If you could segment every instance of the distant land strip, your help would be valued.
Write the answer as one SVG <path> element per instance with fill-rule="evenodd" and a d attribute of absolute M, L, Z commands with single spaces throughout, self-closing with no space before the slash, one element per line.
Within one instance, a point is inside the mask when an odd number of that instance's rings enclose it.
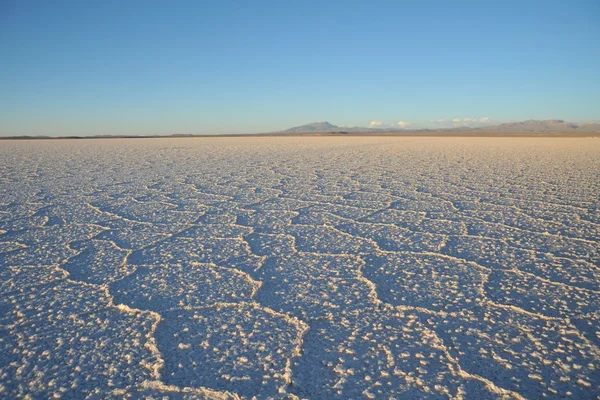
<path fill-rule="evenodd" d="M 554 120 L 530 120 L 475 127 L 462 126 L 449 128 L 425 129 L 399 129 L 391 127 L 385 128 L 351 127 L 337 126 L 326 121 L 309 123 L 282 131 L 263 133 L 229 134 L 192 134 L 180 133 L 168 135 L 113 135 L 109 134 L 95 135 L 60 135 L 56 136 L 42 135 L 16 135 L 0 137 L 0 140 L 65 139 L 133 138 L 162 138 L 185 137 L 255 137 L 320 136 L 388 136 L 451 137 L 590 137 L 600 137 L 600 123 L 595 121 L 578 123 L 556 119 Z"/>
<path fill-rule="evenodd" d="M 0 136 L 0 140 L 54 140 L 77 139 L 132 139 L 155 138 L 201 138 L 224 137 L 321 137 L 325 136 L 329 137 L 333 136 L 348 137 L 509 137 L 513 138 L 520 137 L 558 137 L 573 138 L 600 137 L 600 132 L 501 132 L 479 131 L 454 131 L 450 132 L 436 131 L 400 131 L 398 132 L 321 132 L 299 133 L 284 133 L 280 132 L 270 133 L 230 134 L 183 134 L 161 135 L 101 135 L 79 136 L 30 136 L 26 135 L 14 136 Z"/>

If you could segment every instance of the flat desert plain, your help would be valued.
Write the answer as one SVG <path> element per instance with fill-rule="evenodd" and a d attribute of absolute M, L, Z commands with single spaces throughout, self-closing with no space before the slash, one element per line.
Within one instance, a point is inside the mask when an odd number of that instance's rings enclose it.
<path fill-rule="evenodd" d="M 528 398 L 598 399 L 600 390 L 600 138 L 295 137 L 127 139 L 0 141 L 0 398 L 295 398 L 465 398 L 469 399 Z"/>

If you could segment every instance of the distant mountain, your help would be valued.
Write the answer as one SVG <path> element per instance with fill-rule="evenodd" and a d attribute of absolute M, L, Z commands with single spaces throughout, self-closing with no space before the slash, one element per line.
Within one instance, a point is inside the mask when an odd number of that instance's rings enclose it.
<path fill-rule="evenodd" d="M 325 121 L 326 122 L 314 122 L 299 126 L 295 127 L 282 131 L 284 133 L 304 133 L 327 132 L 336 132 L 343 131 L 343 129 L 337 126 Z"/>
<path fill-rule="evenodd" d="M 580 124 L 569 122 L 562 120 L 528 120 L 526 121 L 506 123 L 498 125 L 480 128 L 478 129 L 483 131 L 506 132 L 525 132 L 534 133 L 569 132 L 581 132 L 582 130 L 588 132 L 600 130 L 600 124 Z"/>
<path fill-rule="evenodd" d="M 315 122 L 291 128 L 277 133 L 301 134 L 306 133 L 334 133 L 338 132 L 351 133 L 378 133 L 401 132 L 405 133 L 412 132 L 470 132 L 474 133 L 478 132 L 493 133 L 526 133 L 530 134 L 541 133 L 600 133 L 600 124 L 595 122 L 578 123 L 568 122 L 561 120 L 529 120 L 525 121 L 505 123 L 497 125 L 474 127 L 460 126 L 451 128 L 425 129 L 412 130 L 389 128 L 342 127 L 326 122 Z"/>
<path fill-rule="evenodd" d="M 591 132 L 600 132 L 600 123 L 592 122 L 587 122 L 583 123 L 578 124 L 578 131 Z"/>
<path fill-rule="evenodd" d="M 373 133 L 380 132 L 385 132 L 386 130 L 382 129 L 378 129 L 362 127 L 341 127 L 332 124 L 328 122 L 324 121 L 325 122 L 314 122 L 307 124 L 291 128 L 277 133 L 290 133 L 294 134 L 309 133 L 365 133 L 371 132 Z"/>

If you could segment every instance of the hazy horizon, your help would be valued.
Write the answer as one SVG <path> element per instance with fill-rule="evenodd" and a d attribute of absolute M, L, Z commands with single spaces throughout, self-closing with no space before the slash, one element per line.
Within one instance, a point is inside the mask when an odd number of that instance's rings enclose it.
<path fill-rule="evenodd" d="M 489 4 L 475 2 L 412 4 L 383 1 L 368 4 L 354 1 L 324 5 L 314 2 L 290 3 L 264 2 L 242 5 L 225 2 L 179 2 L 177 7 L 156 1 L 143 3 L 7 2 L 0 3 L 0 50 L 4 56 L 0 71 L 0 136 L 25 135 L 127 135 L 237 133 L 273 132 L 315 121 L 329 121 L 340 126 L 426 128 L 481 125 L 533 119 L 561 119 L 575 122 L 600 121 L 600 81 L 598 74 L 600 59 L 600 4 L 590 1 L 540 3 L 532 1 Z"/>

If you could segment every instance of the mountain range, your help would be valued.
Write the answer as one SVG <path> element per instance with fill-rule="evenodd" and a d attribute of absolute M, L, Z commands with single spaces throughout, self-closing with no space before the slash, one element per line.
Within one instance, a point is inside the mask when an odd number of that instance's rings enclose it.
<path fill-rule="evenodd" d="M 506 133 L 596 133 L 600 132 L 600 124 L 595 122 L 583 123 L 568 122 L 563 120 L 527 120 L 527 121 L 503 123 L 498 125 L 492 125 L 477 127 L 460 126 L 451 128 L 425 129 L 376 128 L 358 127 L 342 127 L 334 125 L 328 122 L 315 122 L 295 127 L 275 133 L 288 134 L 317 133 L 374 133 L 397 132 L 467 132 Z"/>
<path fill-rule="evenodd" d="M 91 139 L 114 138 L 142 138 L 165 137 L 240 136 L 254 136 L 330 134 L 376 134 L 409 136 L 414 135 L 425 135 L 442 136 L 446 134 L 458 136 L 564 136 L 572 135 L 577 136 L 600 136 L 600 123 L 594 122 L 575 123 L 562 120 L 528 120 L 519 122 L 513 122 L 475 127 L 459 126 L 451 128 L 422 129 L 352 127 L 342 127 L 326 122 L 315 122 L 295 127 L 282 131 L 266 133 L 244 134 L 230 134 L 208 135 L 188 134 L 156 135 L 113 135 L 109 134 L 90 136 L 31 136 L 27 135 L 15 136 L 0 136 L 0 140 L 20 139 L 24 140 L 35 139 Z"/>

